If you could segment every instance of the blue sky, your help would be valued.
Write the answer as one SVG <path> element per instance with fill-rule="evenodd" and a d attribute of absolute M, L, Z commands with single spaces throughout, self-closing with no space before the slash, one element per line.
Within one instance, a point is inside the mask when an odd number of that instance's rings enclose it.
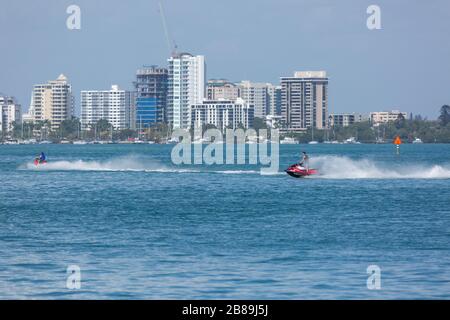
<path fill-rule="evenodd" d="M 279 77 L 291 75 L 295 70 L 327 70 L 330 77 L 330 112 L 363 112 L 398 109 L 435 118 L 441 105 L 450 103 L 450 2 L 446 0 L 414 1 L 400 0 L 230 0 L 163 0 L 170 31 L 180 50 L 205 55 L 207 62 L 208 78 L 227 78 L 233 81 L 247 80 L 279 83 Z M 169 54 L 156 0 L 71 0 L 10 1 L 0 0 L 0 92 L 17 97 L 26 110 L 29 104 L 32 85 L 54 79 L 63 72 L 72 83 L 79 110 L 79 91 L 89 89 L 108 89 L 112 83 L 131 90 L 135 71 L 139 66 L 155 64 L 165 66 Z M 367 7 L 373 3 L 381 7 L 382 30 L 369 31 L 366 26 Z M 81 7 L 81 30 L 71 31 L 66 28 L 66 9 L 71 3 Z"/>

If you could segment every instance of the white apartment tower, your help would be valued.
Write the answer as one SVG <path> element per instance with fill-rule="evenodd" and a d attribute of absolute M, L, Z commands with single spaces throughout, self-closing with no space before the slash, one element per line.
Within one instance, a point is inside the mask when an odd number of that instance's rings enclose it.
<path fill-rule="evenodd" d="M 128 91 L 122 90 L 116 85 L 112 85 L 111 90 L 100 91 L 92 90 L 87 90 L 81 91 L 81 121 L 82 129 L 86 130 L 96 123 L 100 120 L 106 120 L 117 130 L 121 130 L 129 128 L 130 122 L 130 113 L 132 102 L 132 93 Z"/>
<path fill-rule="evenodd" d="M 32 103 L 30 113 L 33 117 L 33 121 L 42 121 L 49 120 L 51 123 L 51 129 L 58 129 L 62 121 L 69 119 L 74 115 L 74 99 L 72 93 L 72 89 L 65 76 L 61 74 L 57 80 L 51 81 L 45 84 L 40 84 L 34 85 L 32 96 Z"/>
<path fill-rule="evenodd" d="M 169 68 L 167 110 L 167 118 L 169 123 L 173 125 L 173 128 L 187 128 L 190 126 L 191 106 L 202 102 L 205 96 L 205 86 L 206 72 L 205 57 L 201 55 L 195 56 L 188 53 L 175 54 L 168 59 Z"/>
<path fill-rule="evenodd" d="M 0 133 L 4 134 L 12 131 L 14 122 L 18 123 L 21 122 L 21 107 L 13 97 L 9 97 L 0 95 Z"/>

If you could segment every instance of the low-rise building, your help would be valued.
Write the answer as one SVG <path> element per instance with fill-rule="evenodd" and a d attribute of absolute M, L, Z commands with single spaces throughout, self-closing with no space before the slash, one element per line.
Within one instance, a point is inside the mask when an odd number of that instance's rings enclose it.
<path fill-rule="evenodd" d="M 282 116 L 274 115 L 267 115 L 266 118 L 266 124 L 268 128 L 281 128 L 282 126 L 282 122 L 283 118 Z"/>
<path fill-rule="evenodd" d="M 199 104 L 195 104 L 191 106 L 191 127 L 198 127 L 209 124 L 213 125 L 222 131 L 228 128 L 232 129 L 243 128 L 247 129 L 253 127 L 254 113 L 254 107 L 238 97 L 235 101 L 229 100 L 206 100 Z"/>
<path fill-rule="evenodd" d="M 364 117 L 362 114 L 354 113 L 343 113 L 341 114 L 330 114 L 330 126 L 337 126 L 346 127 L 351 125 L 355 123 L 364 121 Z"/>
<path fill-rule="evenodd" d="M 209 80 L 208 79 L 206 93 L 207 91 L 207 96 L 206 96 L 208 100 L 230 100 L 235 101 L 239 96 L 239 88 L 236 84 L 232 83 L 227 80 L 223 79 L 213 79 Z"/>
<path fill-rule="evenodd" d="M 405 119 L 407 118 L 407 114 L 406 112 L 402 112 L 398 110 L 394 110 L 390 111 L 370 112 L 370 120 L 373 126 L 377 126 L 383 123 L 393 122 L 398 119 L 399 115 L 402 115 Z"/>

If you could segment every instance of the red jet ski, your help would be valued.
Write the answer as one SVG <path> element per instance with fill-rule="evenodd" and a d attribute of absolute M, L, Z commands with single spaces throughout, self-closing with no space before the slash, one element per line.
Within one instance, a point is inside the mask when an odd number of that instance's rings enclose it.
<path fill-rule="evenodd" d="M 44 164 L 48 163 L 47 162 L 47 159 L 45 154 L 42 152 L 39 156 L 35 158 L 34 163 L 37 166 Z"/>
<path fill-rule="evenodd" d="M 48 162 L 44 160 L 44 161 L 37 159 L 34 160 L 34 165 L 38 166 L 44 164 L 45 164 Z"/>
<path fill-rule="evenodd" d="M 306 177 L 312 175 L 318 174 L 318 171 L 315 169 L 307 169 L 303 167 L 298 164 L 294 164 L 284 171 L 287 173 L 287 174 L 293 177 L 298 178 Z"/>

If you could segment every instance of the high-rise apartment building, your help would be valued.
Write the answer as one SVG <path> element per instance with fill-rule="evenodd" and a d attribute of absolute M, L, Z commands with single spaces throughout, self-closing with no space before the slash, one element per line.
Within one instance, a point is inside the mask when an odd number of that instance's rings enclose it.
<path fill-rule="evenodd" d="M 230 100 L 235 101 L 239 96 L 239 87 L 235 84 L 228 81 L 224 79 L 212 79 L 208 80 L 206 92 L 206 96 L 208 100 Z"/>
<path fill-rule="evenodd" d="M 192 105 L 191 112 L 191 128 L 198 127 L 208 124 L 214 125 L 219 129 L 223 131 L 228 128 L 235 129 L 243 127 L 245 129 L 253 127 L 254 113 L 254 107 L 250 105 L 242 99 L 238 98 L 236 101 L 228 100 L 205 100 L 201 103 Z"/>
<path fill-rule="evenodd" d="M 188 53 L 175 54 L 168 59 L 169 68 L 168 87 L 168 96 L 167 121 L 175 128 L 188 128 L 191 123 L 191 106 L 202 102 L 205 96 L 205 90 L 206 68 L 204 55 L 194 56 Z"/>
<path fill-rule="evenodd" d="M 13 126 L 14 122 L 18 123 L 21 122 L 21 105 L 17 102 L 15 98 L 6 96 L 0 95 L 0 133 L 4 134 L 9 132 L 13 130 Z"/>
<path fill-rule="evenodd" d="M 305 72 L 295 72 L 294 77 L 281 77 L 281 115 L 288 131 L 303 131 L 311 127 L 322 129 L 327 127 L 328 117 L 328 79 L 325 71 L 309 71 Z"/>
<path fill-rule="evenodd" d="M 135 105 L 131 112 L 135 123 L 131 127 L 139 128 L 143 128 L 155 125 L 156 124 L 166 122 L 167 118 L 167 105 L 168 83 L 168 70 L 165 68 L 160 68 L 156 66 L 145 66 L 142 68 L 137 70 L 134 85 L 136 93 L 135 98 Z"/>
<path fill-rule="evenodd" d="M 130 127 L 130 110 L 132 103 L 132 92 L 119 89 L 118 85 L 113 85 L 110 90 L 103 91 L 85 90 L 81 91 L 81 121 L 82 129 L 86 130 L 90 128 L 100 120 L 106 120 L 117 130 L 122 130 Z"/>
<path fill-rule="evenodd" d="M 265 83 L 258 83 L 247 81 L 242 81 L 239 85 L 240 94 L 240 98 L 244 100 L 249 104 L 254 106 L 255 117 L 264 119 L 268 113 L 270 101 L 268 93 L 268 87 L 272 85 Z"/>
<path fill-rule="evenodd" d="M 65 76 L 61 74 L 57 80 L 51 81 L 45 84 L 40 84 L 34 85 L 32 96 L 32 104 L 30 112 L 33 117 L 33 121 L 42 121 L 47 120 L 51 122 L 51 129 L 58 129 L 62 121 L 69 119 L 74 115 L 74 99 L 71 86 Z"/>
<path fill-rule="evenodd" d="M 267 84 L 268 104 L 267 115 L 273 116 L 277 116 L 281 114 L 281 86 L 275 86 L 271 84 Z"/>

